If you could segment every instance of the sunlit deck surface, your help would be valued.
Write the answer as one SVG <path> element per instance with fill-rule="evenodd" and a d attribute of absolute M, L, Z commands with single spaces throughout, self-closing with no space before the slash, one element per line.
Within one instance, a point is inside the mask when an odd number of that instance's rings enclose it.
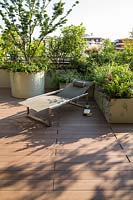
<path fill-rule="evenodd" d="M 0 89 L 0 200 L 105 200 L 133 200 L 133 125 L 130 124 L 126 125 L 113 125 L 107 124 L 103 116 L 94 101 L 90 101 L 91 108 L 93 113 L 92 117 L 84 117 L 82 108 L 75 107 L 71 105 L 67 105 L 57 110 L 53 120 L 53 126 L 47 129 L 44 125 L 31 120 L 25 117 L 26 115 L 25 108 L 17 103 L 21 100 L 11 97 L 9 89 Z"/>

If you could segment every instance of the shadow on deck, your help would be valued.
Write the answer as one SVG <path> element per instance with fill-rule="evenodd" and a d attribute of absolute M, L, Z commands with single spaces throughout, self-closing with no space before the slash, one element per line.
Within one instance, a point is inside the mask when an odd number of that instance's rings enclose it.
<path fill-rule="evenodd" d="M 83 116 L 83 110 L 79 108 L 70 105 L 66 105 L 57 110 L 53 119 L 53 127 L 47 128 L 43 125 L 24 117 L 26 116 L 25 108 L 19 104 L 19 100 L 11 97 L 9 90 L 1 89 L 0 94 L 0 200 L 78 200 L 117 200 L 131 200 L 133 196 L 133 125 L 120 124 L 112 125 L 107 123 L 97 107 L 96 103 L 94 101 L 90 101 L 91 108 L 93 113 L 92 117 L 87 117 Z"/>

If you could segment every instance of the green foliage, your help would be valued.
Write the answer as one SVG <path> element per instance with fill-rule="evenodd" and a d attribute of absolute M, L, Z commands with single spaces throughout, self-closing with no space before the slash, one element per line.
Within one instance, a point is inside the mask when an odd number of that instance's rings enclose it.
<path fill-rule="evenodd" d="M 84 41 L 85 28 L 82 23 L 81 25 L 80 23 L 80 25 L 76 26 L 72 25 L 67 27 L 64 27 L 62 30 L 61 38 L 62 36 L 62 51 L 64 51 L 64 52 L 68 57 L 72 57 L 72 58 L 76 57 L 80 57 L 83 53 L 85 49 L 87 44 L 85 40 Z"/>
<path fill-rule="evenodd" d="M 104 45 L 103 49 L 98 49 L 94 48 L 86 50 L 87 58 L 89 66 L 92 68 L 95 66 L 99 66 L 110 65 L 114 63 L 116 63 L 118 65 L 128 64 L 132 70 L 133 51 L 131 47 L 132 43 L 124 46 L 124 49 L 120 51 L 115 50 L 114 46 L 111 41 L 107 39 L 107 40 L 104 41 Z"/>
<path fill-rule="evenodd" d="M 127 48 L 125 49 L 124 50 L 115 52 L 115 55 L 114 62 L 118 64 L 119 65 L 126 64 L 130 64 L 132 62 L 133 58 L 133 51 Z"/>
<path fill-rule="evenodd" d="M 115 51 L 114 62 L 118 64 L 119 65 L 128 64 L 131 70 L 133 70 L 133 63 L 132 65 L 133 61 L 133 40 L 129 39 L 125 39 L 124 44 L 124 49 L 119 51 Z"/>
<path fill-rule="evenodd" d="M 87 69 L 87 60 L 85 56 L 80 56 L 82 57 L 75 57 L 71 60 L 70 64 L 71 68 L 73 68 L 77 70 L 79 72 L 83 74 L 85 74 Z"/>
<path fill-rule="evenodd" d="M 65 4 L 65 3 L 60 0 L 55 2 L 53 1 L 55 0 L 47 0 L 43 1 L 37 0 L 18 0 L 13 1 L 1 0 L 0 3 L 0 16 L 1 16 L 4 23 L 3 29 L 3 33 L 5 31 L 8 33 L 10 41 L 13 45 L 12 45 L 14 52 L 19 51 L 22 55 L 26 64 L 30 65 L 34 62 L 33 61 L 36 56 L 38 50 L 44 40 L 44 39 L 48 34 L 53 32 L 54 31 L 59 27 L 63 26 L 66 22 L 67 21 L 67 17 L 71 12 L 73 7 L 75 7 L 78 2 L 78 1 L 75 2 L 70 9 L 65 12 L 64 10 Z M 36 29 L 40 30 L 39 31 L 38 35 L 37 42 L 33 42 Z M 49 8 L 53 8 L 51 14 L 47 13 L 49 12 Z"/>
<path fill-rule="evenodd" d="M 1 51 L 3 51 L 4 55 L 3 55 L 5 63 L 7 61 L 14 62 L 18 60 L 22 55 L 18 48 L 13 44 L 15 43 L 12 43 L 11 38 L 10 32 L 9 34 L 7 30 L 4 30 L 2 34 L 1 35 L 1 41 L 0 48 L 1 46 Z M 17 33 L 16 35 L 16 39 L 18 39 L 17 37 Z"/>
<path fill-rule="evenodd" d="M 112 42 L 108 39 L 104 41 L 103 48 L 101 49 L 94 48 L 86 50 L 86 54 L 88 55 L 88 58 L 92 64 L 93 65 L 104 66 L 102 65 L 110 64 L 112 63 L 114 59 L 115 53 L 114 44 L 113 46 Z"/>
<path fill-rule="evenodd" d="M 69 83 L 73 81 L 75 79 L 80 79 L 81 78 L 81 74 L 79 73 L 75 70 L 68 70 L 66 71 L 62 70 L 58 70 L 56 73 L 56 80 L 57 78 L 58 82 L 63 83 Z"/>
<path fill-rule="evenodd" d="M 86 47 L 86 42 L 83 37 L 85 33 L 85 28 L 82 23 L 78 26 L 73 26 L 75 25 L 68 26 L 62 29 L 60 37 L 49 38 L 47 41 L 48 43 L 48 50 L 47 54 L 48 54 L 52 61 L 55 60 L 57 64 L 60 60 L 63 60 L 70 57 L 72 59 L 81 57 Z"/>
<path fill-rule="evenodd" d="M 82 56 L 78 58 L 76 57 L 72 60 L 70 64 L 71 68 L 77 70 L 77 71 L 80 75 L 81 76 L 80 78 L 84 80 L 89 80 L 89 81 L 93 80 L 93 71 L 95 67 L 96 66 L 93 66 L 90 60 L 84 56 Z"/>
<path fill-rule="evenodd" d="M 65 55 L 64 51 L 62 51 L 63 46 L 62 39 L 61 37 L 51 37 L 46 39 L 47 47 L 45 52 L 47 56 L 52 62 L 53 64 L 54 62 L 55 67 L 58 68 L 58 63 L 59 65 L 60 61 L 66 58 L 66 53 Z"/>
<path fill-rule="evenodd" d="M 128 50 L 133 52 L 133 37 L 131 38 L 126 39 L 122 42 L 124 42 L 124 48 Z"/>
<path fill-rule="evenodd" d="M 100 67 L 96 67 L 94 77 L 94 79 L 97 85 L 102 88 L 103 91 L 108 95 L 113 98 L 128 98 L 133 97 L 133 72 L 131 72 L 128 66 L 114 65 L 106 65 L 108 66 Z"/>
<path fill-rule="evenodd" d="M 129 64 L 129 68 L 133 71 L 133 58 Z"/>
<path fill-rule="evenodd" d="M 50 63 L 46 60 L 44 60 L 44 63 L 38 62 L 33 63 L 31 64 L 20 62 L 17 63 L 17 62 L 9 64 L 5 64 L 4 66 L 9 70 L 15 72 L 20 72 L 31 73 L 35 73 L 41 71 L 46 71 L 49 67 Z"/>
<path fill-rule="evenodd" d="M 103 61 L 99 64 L 102 65 L 111 64 L 113 62 L 115 54 L 115 50 L 114 46 L 110 40 L 108 39 L 104 41 L 104 46 L 103 50 L 99 53 L 99 58 Z"/>

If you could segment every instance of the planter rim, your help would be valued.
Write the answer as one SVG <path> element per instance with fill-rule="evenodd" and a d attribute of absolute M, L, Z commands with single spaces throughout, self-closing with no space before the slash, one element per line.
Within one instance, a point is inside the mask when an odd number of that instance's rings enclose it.
<path fill-rule="evenodd" d="M 0 68 L 0 70 L 4 70 L 11 71 L 8 69 L 4 68 Z"/>
<path fill-rule="evenodd" d="M 44 70 L 36 72 L 16 72 L 9 70 L 11 74 L 12 73 L 16 73 L 27 74 L 31 75 L 29 74 L 35 74 L 43 72 L 47 72 Z"/>

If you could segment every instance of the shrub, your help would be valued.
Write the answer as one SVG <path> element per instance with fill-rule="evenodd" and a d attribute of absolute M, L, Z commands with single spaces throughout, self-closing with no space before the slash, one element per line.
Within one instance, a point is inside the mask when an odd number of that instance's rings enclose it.
<path fill-rule="evenodd" d="M 118 65 L 129 64 L 132 62 L 133 58 L 133 51 L 132 51 L 129 49 L 125 49 L 121 51 L 117 51 L 115 54 L 114 63 L 115 61 Z"/>
<path fill-rule="evenodd" d="M 95 66 L 95 62 L 94 64 L 93 61 L 88 58 L 84 56 L 77 58 L 75 58 L 73 59 L 70 64 L 72 69 L 78 70 L 76 71 L 81 75 L 81 79 L 86 80 L 91 80 L 89 81 L 93 80 L 93 71 L 96 65 Z"/>
<path fill-rule="evenodd" d="M 33 73 L 37 73 L 37 72 L 46 70 L 48 68 L 48 64 L 46 63 L 42 64 L 40 63 L 36 64 L 36 63 L 31 64 L 21 63 L 23 62 L 19 62 L 17 63 L 13 63 L 7 66 L 9 67 L 7 67 L 10 71 L 15 72 L 20 72 Z"/>
<path fill-rule="evenodd" d="M 56 80 L 57 78 L 58 82 L 63 83 L 69 83 L 73 81 L 75 79 L 80 79 L 81 77 L 80 73 L 79 73 L 75 70 L 65 70 L 67 71 L 63 70 L 60 70 L 56 72 Z"/>
<path fill-rule="evenodd" d="M 78 72 L 83 74 L 86 73 L 87 64 L 87 60 L 86 57 L 82 56 L 80 57 L 75 57 L 70 61 L 70 65 L 72 69 L 76 69 Z"/>
<path fill-rule="evenodd" d="M 107 65 L 107 66 L 101 67 L 96 67 L 96 69 L 94 71 L 94 79 L 97 85 L 101 87 L 101 88 L 109 97 L 114 98 L 128 98 L 133 97 L 133 73 L 126 64 L 125 66 L 119 65 L 111 65 L 113 66 Z"/>
<path fill-rule="evenodd" d="M 133 71 L 133 58 L 129 64 L 130 69 Z"/>

